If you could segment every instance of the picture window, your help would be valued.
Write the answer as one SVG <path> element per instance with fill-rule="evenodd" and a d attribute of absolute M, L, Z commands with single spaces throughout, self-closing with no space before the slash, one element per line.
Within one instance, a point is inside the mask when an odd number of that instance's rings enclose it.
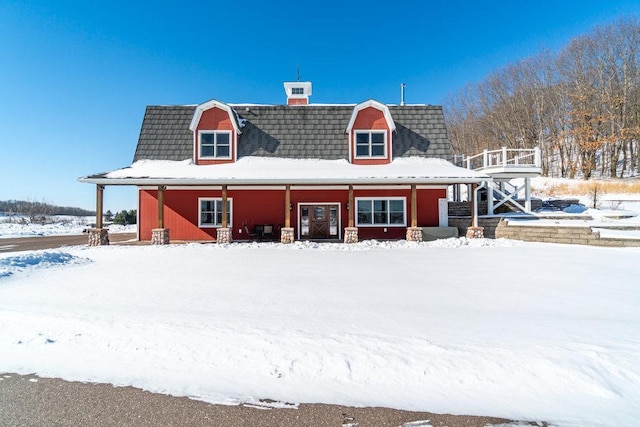
<path fill-rule="evenodd" d="M 361 198 L 356 199 L 357 212 L 356 219 L 357 226 L 406 226 L 406 202 L 405 198 L 384 198 L 386 199 L 377 198 L 369 199 Z"/>

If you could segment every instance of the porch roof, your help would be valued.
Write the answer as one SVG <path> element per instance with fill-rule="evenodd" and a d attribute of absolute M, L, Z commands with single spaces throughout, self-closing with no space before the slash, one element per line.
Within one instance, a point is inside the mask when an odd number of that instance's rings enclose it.
<path fill-rule="evenodd" d="M 243 157 L 234 163 L 213 165 L 195 165 L 191 160 L 177 161 L 153 160 L 140 160 L 128 167 L 108 172 L 79 178 L 80 182 L 108 185 L 227 185 L 325 184 L 439 184 L 478 183 L 492 179 L 487 174 L 455 166 L 449 162 L 441 159 L 416 157 L 398 158 L 388 165 L 354 165 L 345 160 L 293 159 L 285 158 Z"/>

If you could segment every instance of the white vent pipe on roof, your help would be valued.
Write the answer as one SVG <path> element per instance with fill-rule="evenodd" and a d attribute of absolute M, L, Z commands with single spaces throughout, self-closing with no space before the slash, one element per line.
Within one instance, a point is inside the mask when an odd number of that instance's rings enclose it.
<path fill-rule="evenodd" d="M 405 89 L 406 85 L 405 83 L 401 83 L 401 100 L 400 105 L 403 106 L 405 105 Z"/>

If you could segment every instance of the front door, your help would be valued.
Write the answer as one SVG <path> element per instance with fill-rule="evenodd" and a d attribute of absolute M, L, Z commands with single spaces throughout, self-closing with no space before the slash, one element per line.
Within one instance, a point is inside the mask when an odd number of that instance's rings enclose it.
<path fill-rule="evenodd" d="M 302 239 L 338 239 L 338 204 L 314 204 L 312 205 L 300 205 L 300 227 Z"/>

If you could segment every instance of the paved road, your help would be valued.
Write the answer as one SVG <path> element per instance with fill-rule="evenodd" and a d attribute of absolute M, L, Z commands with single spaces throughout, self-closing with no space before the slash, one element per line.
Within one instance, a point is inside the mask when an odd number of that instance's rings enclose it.
<path fill-rule="evenodd" d="M 504 419 L 481 417 L 442 415 L 423 412 L 413 412 L 384 408 L 359 408 L 320 404 L 304 404 L 295 409 L 269 409 L 238 405 L 234 406 L 213 405 L 185 398 L 151 393 L 130 387 L 115 387 L 111 385 L 74 382 L 12 374 L 0 374 L 0 426 L 161 426 L 271 427 L 398 427 L 410 422 L 415 422 L 414 426 L 482 427 L 507 423 Z M 416 423 L 428 419 L 430 423 Z"/>
<path fill-rule="evenodd" d="M 0 238 L 0 253 L 7 252 L 48 249 L 74 245 L 86 245 L 88 242 L 88 235 L 83 234 L 79 235 L 67 235 L 41 236 L 14 238 Z M 110 242 L 113 243 L 128 241 L 136 238 L 136 233 L 110 233 L 109 238 Z"/>

